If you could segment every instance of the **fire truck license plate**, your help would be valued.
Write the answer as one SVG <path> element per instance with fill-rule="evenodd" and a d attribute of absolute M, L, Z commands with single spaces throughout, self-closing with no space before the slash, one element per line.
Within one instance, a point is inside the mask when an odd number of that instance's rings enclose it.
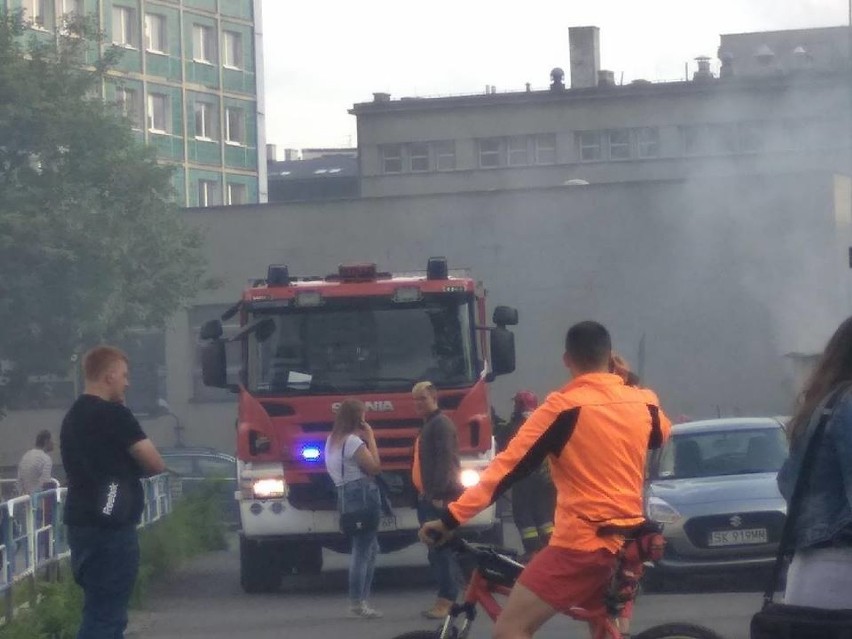
<path fill-rule="evenodd" d="M 396 518 L 392 516 L 382 516 L 379 523 L 379 530 L 384 531 L 396 530 L 397 527 L 396 522 Z"/>
<path fill-rule="evenodd" d="M 751 544 L 764 544 L 768 543 L 767 528 L 757 528 L 754 529 L 711 531 L 708 545 L 712 547 L 719 546 L 746 545 Z"/>

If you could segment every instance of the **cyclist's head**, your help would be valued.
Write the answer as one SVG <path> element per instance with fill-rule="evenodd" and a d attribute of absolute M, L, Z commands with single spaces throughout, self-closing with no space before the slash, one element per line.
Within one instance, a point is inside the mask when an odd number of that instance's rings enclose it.
<path fill-rule="evenodd" d="M 516 393 L 513 399 L 515 412 L 521 413 L 527 411 L 532 411 L 538 406 L 538 399 L 535 393 L 529 390 L 521 390 Z"/>
<path fill-rule="evenodd" d="M 565 337 L 565 364 L 576 374 L 609 370 L 612 351 L 612 346 L 610 334 L 604 326 L 597 322 L 591 321 L 584 321 L 570 327 Z"/>

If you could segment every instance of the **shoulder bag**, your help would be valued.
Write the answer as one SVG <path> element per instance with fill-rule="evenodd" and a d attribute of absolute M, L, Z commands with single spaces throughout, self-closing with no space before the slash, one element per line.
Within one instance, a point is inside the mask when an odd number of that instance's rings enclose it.
<path fill-rule="evenodd" d="M 837 403 L 850 386 L 845 385 L 832 393 L 821 409 L 816 411 L 811 420 L 819 420 L 807 445 L 798 477 L 791 497 L 771 579 L 765 592 L 762 610 L 752 617 L 750 628 L 750 639 L 852 639 L 852 610 L 835 610 L 775 603 L 773 597 L 785 560 L 792 552 L 795 520 L 799 515 L 816 454 L 827 424 Z"/>
<path fill-rule="evenodd" d="M 339 523 L 341 532 L 347 536 L 365 533 L 374 533 L 379 529 L 380 507 L 378 499 L 371 498 L 371 488 L 378 491 L 371 478 L 363 477 L 351 482 L 345 482 L 345 451 L 347 440 L 344 440 L 341 452 L 341 477 L 344 482 L 338 489 Z"/>

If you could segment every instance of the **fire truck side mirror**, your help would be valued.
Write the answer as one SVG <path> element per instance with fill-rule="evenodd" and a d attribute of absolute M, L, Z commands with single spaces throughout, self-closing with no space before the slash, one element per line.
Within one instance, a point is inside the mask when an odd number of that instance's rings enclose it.
<path fill-rule="evenodd" d="M 492 379 L 498 376 L 510 373 L 514 371 L 516 362 L 514 336 L 512 332 L 501 326 L 498 326 L 490 330 L 490 343 L 491 367 L 490 378 Z"/>
<path fill-rule="evenodd" d="M 494 324 L 501 327 L 518 325 L 518 313 L 517 309 L 507 306 L 498 306 L 494 308 L 492 320 Z"/>
<path fill-rule="evenodd" d="M 200 338 L 203 340 L 211 340 L 220 338 L 223 334 L 223 328 L 222 321 L 217 319 L 205 321 L 200 330 Z"/>
<path fill-rule="evenodd" d="M 227 375 L 225 342 L 217 339 L 203 345 L 201 354 L 202 372 L 202 381 L 207 387 L 228 388 Z"/>

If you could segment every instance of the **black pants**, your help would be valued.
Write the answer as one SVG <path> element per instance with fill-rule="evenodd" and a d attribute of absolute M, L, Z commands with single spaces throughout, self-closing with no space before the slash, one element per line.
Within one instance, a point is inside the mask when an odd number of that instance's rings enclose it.
<path fill-rule="evenodd" d="M 549 477 L 537 471 L 512 486 L 512 510 L 514 522 L 519 531 L 525 551 L 534 552 L 546 545 L 552 532 L 556 497 L 555 489 Z"/>
<path fill-rule="evenodd" d="M 136 526 L 132 524 L 117 529 L 73 526 L 68 526 L 68 541 L 71 552 L 71 566 L 75 580 L 84 591 L 84 604 L 82 620 L 76 639 L 122 639 L 128 620 L 127 610 L 139 567 L 139 548 Z"/>

